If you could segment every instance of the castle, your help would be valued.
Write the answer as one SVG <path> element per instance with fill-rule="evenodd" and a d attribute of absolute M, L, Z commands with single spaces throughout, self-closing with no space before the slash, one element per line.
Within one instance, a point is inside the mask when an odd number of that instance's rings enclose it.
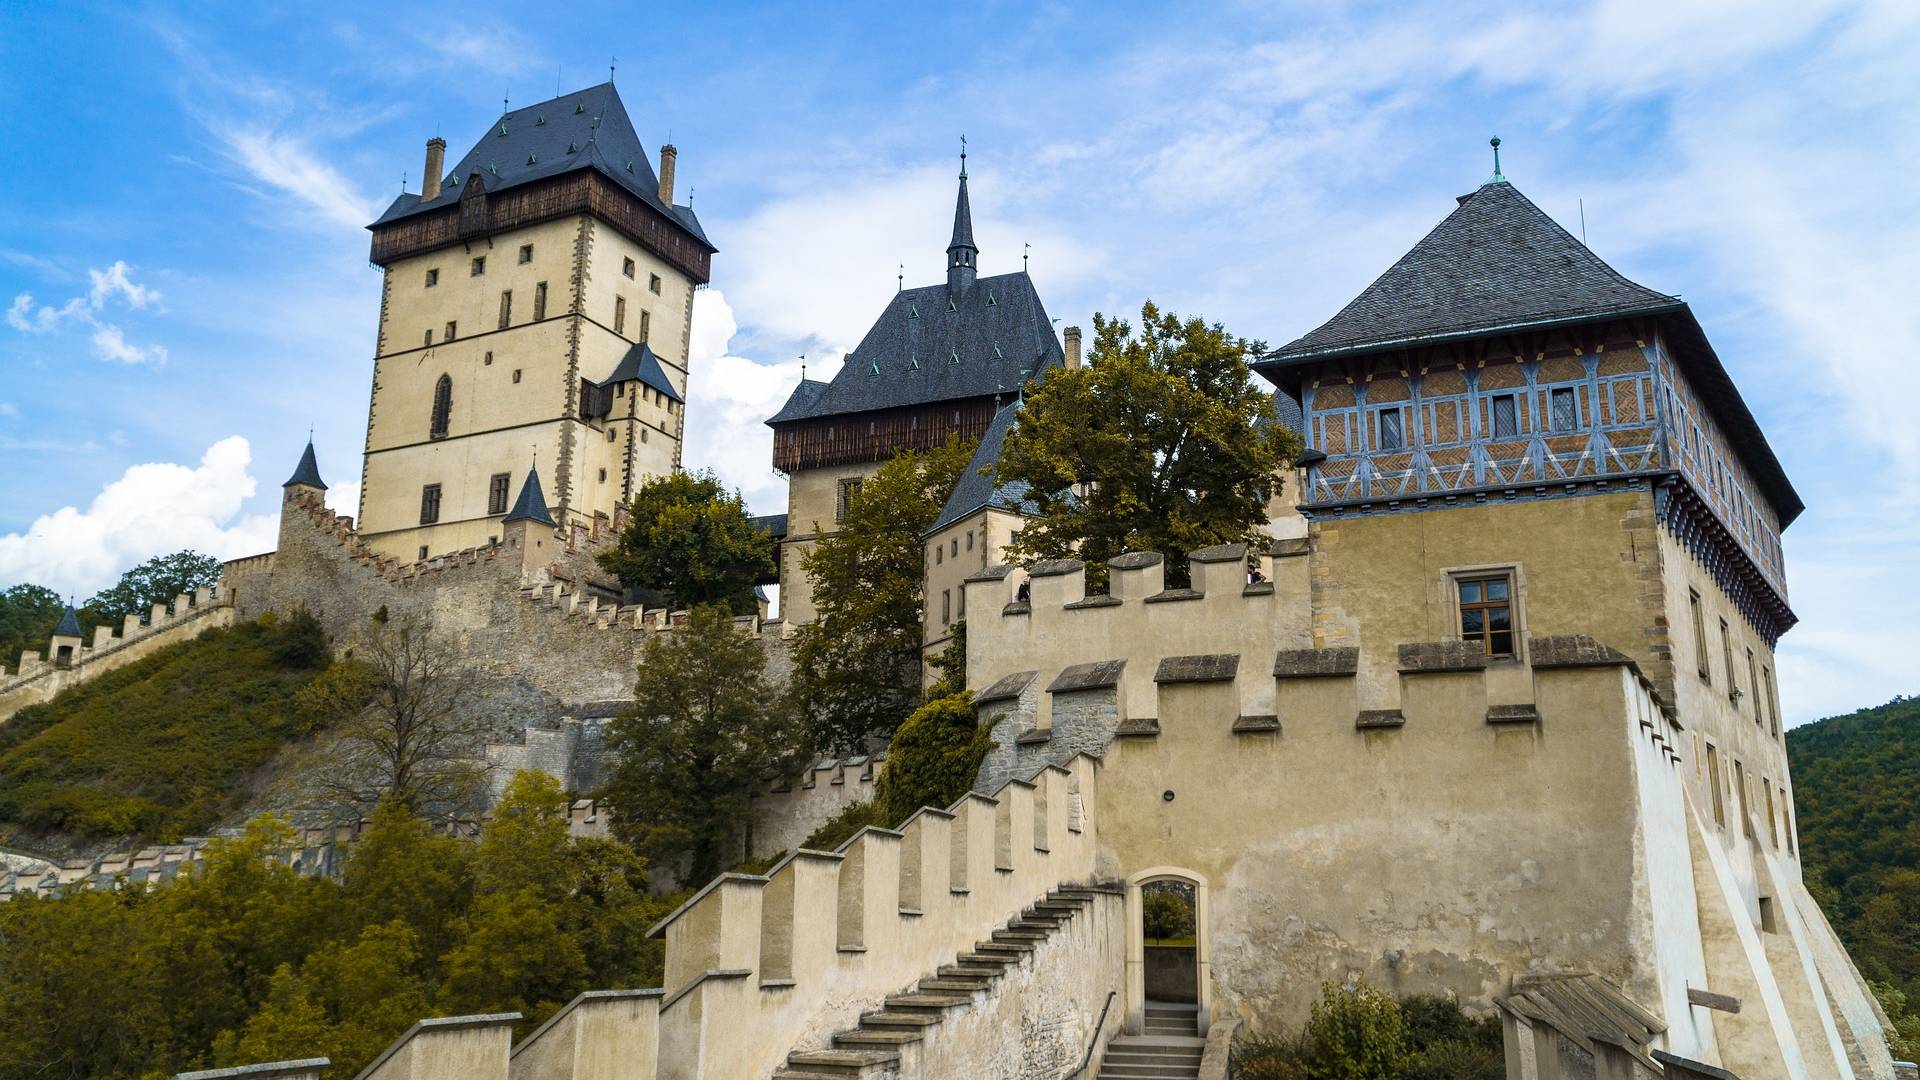
<path fill-rule="evenodd" d="M 1495 172 L 1339 313 L 1258 362 L 1281 422 L 1306 443 L 1271 507 L 1266 542 L 1189 552 L 1191 587 L 1167 588 L 1164 553 L 1132 552 L 1108 563 L 1108 590 L 1089 595 L 1080 561 L 1007 564 L 1026 494 L 980 475 L 1019 418 L 1018 388 L 1081 359 L 1077 330 L 1058 340 L 1030 277 L 980 275 L 963 161 L 946 282 L 898 292 L 831 382 L 802 381 L 774 418 L 774 465 L 790 477 L 788 514 L 766 523 L 781 543 L 782 616 L 740 620 L 782 663 L 788 626 L 812 612 L 796 553 L 831 529 L 864 478 L 895 450 L 979 437 L 981 447 L 925 543 L 928 649 L 965 617 L 968 685 L 995 741 L 972 794 L 826 852 L 793 850 L 765 874 L 723 874 L 654 929 L 668 947 L 664 987 L 587 992 L 517 1043 L 513 1015 L 422 1019 L 363 1078 L 1193 1076 L 1218 1067 L 1234 1026 L 1298 1023 L 1326 980 L 1445 994 L 1503 1018 L 1510 1077 L 1892 1077 L 1884 1016 L 1803 882 L 1775 679 L 1774 645 L 1793 624 L 1779 537 L 1803 506 L 1688 304 L 1622 277 Z M 540 755 L 591 741 L 592 704 L 623 698 L 639 639 L 672 630 L 673 614 L 630 604 L 593 564 L 637 481 L 676 466 L 685 416 L 687 306 L 714 252 L 689 209 L 672 204 L 672 148 L 654 175 L 608 85 L 506 114 L 445 178 L 433 143 L 426 191 L 401 197 L 374 226 L 374 260 L 385 272 L 359 526 L 326 510 L 312 447 L 287 486 L 279 550 L 229 565 L 218 599 L 239 619 L 302 604 L 337 631 L 378 605 L 432 616 L 483 667 L 502 715 L 561 717 L 499 756 L 573 775 Z M 1195 898 L 1194 944 L 1169 951 L 1143 939 L 1143 895 L 1171 881 Z M 286 1062 L 216 1075 L 315 1075 L 322 1062 Z M 797 784 L 776 815 L 819 814 Z M 806 781 L 836 787 L 851 763 L 824 763 Z"/>

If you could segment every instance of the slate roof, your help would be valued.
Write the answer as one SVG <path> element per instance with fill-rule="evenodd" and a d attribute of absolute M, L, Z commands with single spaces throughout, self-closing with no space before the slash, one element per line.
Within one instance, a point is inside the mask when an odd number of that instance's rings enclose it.
<path fill-rule="evenodd" d="M 62 636 L 79 638 L 84 636 L 74 607 L 70 603 L 65 608 L 62 616 L 54 631 L 52 636 Z"/>
<path fill-rule="evenodd" d="M 645 342 L 632 345 L 612 374 L 597 384 L 604 387 L 627 381 L 638 381 L 661 393 L 674 402 L 684 404 L 684 399 L 674 387 L 658 359 Z"/>
<path fill-rule="evenodd" d="M 967 186 L 967 177 L 963 165 L 959 178 L 959 192 L 956 202 L 955 217 L 949 251 L 963 247 L 977 250 L 973 237 L 970 208 Z"/>
<path fill-rule="evenodd" d="M 1013 393 L 1027 381 L 1064 362 L 1064 353 L 1031 278 L 1024 271 L 976 279 L 970 287 L 955 292 L 944 283 L 897 292 L 830 383 L 803 381 L 778 414 L 768 420 L 769 425 L 808 418 Z"/>
<path fill-rule="evenodd" d="M 456 205 L 468 176 L 482 174 L 488 194 L 583 169 L 594 169 L 665 214 L 708 248 L 712 247 L 690 206 L 667 206 L 660 201 L 658 179 L 614 85 L 608 82 L 511 111 L 493 122 L 470 150 L 450 169 L 436 198 L 424 201 L 415 193 L 402 193 L 370 227 L 386 225 L 414 215 Z"/>
<path fill-rule="evenodd" d="M 1022 405 L 1017 400 L 1001 408 L 990 423 L 973 455 L 945 504 L 935 524 L 921 535 L 929 535 L 988 506 L 1019 513 L 1033 513 L 1033 506 L 1028 499 L 1029 487 L 1024 481 L 1014 481 L 997 485 L 986 470 L 997 463 L 1003 450 L 1006 436 L 1015 424 Z"/>
<path fill-rule="evenodd" d="M 314 446 L 310 438 L 300 459 L 295 471 L 283 487 L 302 485 L 310 486 L 325 490 L 327 486 L 322 481 L 318 472 Z"/>
<path fill-rule="evenodd" d="M 1456 208 L 1405 255 L 1325 324 L 1273 352 L 1254 367 L 1284 390 L 1296 381 L 1280 372 L 1303 365 L 1392 348 L 1467 338 L 1494 332 L 1574 324 L 1630 315 L 1657 317 L 1675 345 L 1682 367 L 1751 471 L 1786 527 L 1805 507 L 1688 305 L 1677 297 L 1646 288 L 1620 275 L 1505 180 L 1496 178 L 1458 200 Z"/>
<path fill-rule="evenodd" d="M 548 508 L 537 472 L 537 467 L 530 467 L 518 497 L 510 512 L 501 520 L 505 523 L 523 519 L 550 526 L 556 525 Z"/>
<path fill-rule="evenodd" d="M 1316 359 L 1483 332 L 1670 309 L 1680 304 L 1679 299 L 1638 285 L 1613 270 L 1506 181 L 1491 181 L 1460 200 L 1458 206 L 1414 247 L 1326 323 L 1274 352 L 1269 359 L 1280 362 Z"/>

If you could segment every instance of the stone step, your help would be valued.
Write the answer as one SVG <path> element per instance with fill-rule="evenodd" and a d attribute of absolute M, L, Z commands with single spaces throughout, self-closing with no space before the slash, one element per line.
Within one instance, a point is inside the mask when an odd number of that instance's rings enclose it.
<path fill-rule="evenodd" d="M 972 1000 L 971 995 L 921 992 L 911 992 L 903 994 L 890 995 L 884 999 L 885 1011 L 915 1011 L 930 1012 L 936 1015 L 946 1009 L 969 1004 Z"/>
<path fill-rule="evenodd" d="M 1198 1077 L 1200 1065 L 1196 1062 L 1189 1066 L 1151 1066 L 1103 1065 L 1096 1080 L 1186 1080 Z"/>
<path fill-rule="evenodd" d="M 996 952 L 970 952 L 957 955 L 957 960 L 959 964 L 985 966 L 989 965 L 1001 967 L 1017 962 L 1018 958 L 1015 954 Z"/>
<path fill-rule="evenodd" d="M 1013 942 L 1037 942 L 1046 940 L 1047 934 L 1037 930 L 1011 929 L 1002 929 L 993 931 L 992 939 L 996 941 Z"/>
<path fill-rule="evenodd" d="M 876 1049 L 827 1049 L 829 1050 L 798 1051 L 788 1054 L 788 1065 L 804 1072 L 808 1071 L 820 1075 L 838 1077 L 862 1077 L 870 1067 L 885 1067 L 897 1065 L 901 1057 L 896 1051 Z"/>
<path fill-rule="evenodd" d="M 1004 973 L 1004 966 L 997 964 L 982 964 L 963 963 L 959 964 L 942 965 L 936 970 L 939 976 L 945 978 L 993 979 Z"/>
<path fill-rule="evenodd" d="M 917 1028 L 862 1028 L 838 1033 L 833 1036 L 834 1046 L 850 1049 L 867 1049 L 882 1050 L 921 1041 L 924 1037 L 924 1030 Z"/>
<path fill-rule="evenodd" d="M 916 1028 L 934 1026 L 942 1021 L 938 1012 L 885 1009 L 878 1011 L 866 1013 L 861 1016 L 861 1026 L 873 1028 Z"/>
<path fill-rule="evenodd" d="M 997 939 L 992 941 L 976 942 L 975 952 L 991 952 L 1017 956 L 1034 951 L 1035 946 L 1029 941 L 1002 941 Z"/>
<path fill-rule="evenodd" d="M 1146 1064 L 1191 1061 L 1198 1062 L 1204 1054 L 1204 1048 L 1184 1049 L 1149 1050 L 1129 1049 L 1110 1044 L 1105 1061 L 1133 1064 Z"/>
<path fill-rule="evenodd" d="M 917 987 L 920 991 L 934 993 L 968 994 L 987 989 L 991 981 L 984 978 L 960 978 L 932 977 L 919 980 Z"/>

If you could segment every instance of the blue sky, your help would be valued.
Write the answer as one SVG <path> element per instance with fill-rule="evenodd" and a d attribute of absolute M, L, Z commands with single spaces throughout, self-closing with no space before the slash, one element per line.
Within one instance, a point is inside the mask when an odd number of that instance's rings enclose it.
<path fill-rule="evenodd" d="M 1490 171 L 1487 136 L 1502 135 L 1506 175 L 1577 235 L 1630 278 L 1690 300 L 1811 509 L 1786 535 L 1793 603 L 1803 621 L 1781 644 L 1782 705 L 1797 722 L 1920 691 L 1920 535 L 1920 303 L 1920 72 L 1920 5 L 1639 0 L 1523 7 L 1444 2 L 1375 4 L 564 5 L 357 6 L 12 4 L 0 12 L 0 399 L 0 585 L 26 579 L 85 593 L 144 556 L 190 544 L 229 558 L 271 548 L 277 491 L 311 425 L 339 506 L 355 499 L 378 289 L 363 226 L 407 182 L 417 191 L 424 138 L 440 131 L 456 158 L 499 110 L 604 80 L 609 62 L 645 145 L 678 144 L 680 178 L 721 251 L 696 311 L 689 464 L 715 467 L 763 513 L 783 505 L 762 420 L 786 396 L 805 353 L 811 374 L 829 372 L 883 304 L 902 262 L 910 285 L 940 276 L 960 134 L 967 134 L 983 272 L 1016 270 L 1024 242 L 1050 312 L 1071 324 L 1154 300 L 1278 344 L 1313 328 L 1410 246 Z"/>

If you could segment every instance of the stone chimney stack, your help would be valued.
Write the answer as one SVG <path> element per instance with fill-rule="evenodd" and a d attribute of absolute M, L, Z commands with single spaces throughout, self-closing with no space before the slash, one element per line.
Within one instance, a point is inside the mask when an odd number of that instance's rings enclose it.
<path fill-rule="evenodd" d="M 672 143 L 661 145 L 660 152 L 659 183 L 659 199 L 667 207 L 673 206 L 673 192 L 675 181 L 675 169 L 677 150 Z"/>
<path fill-rule="evenodd" d="M 1065 366 L 1069 369 L 1079 369 L 1082 364 L 1082 330 L 1077 326 L 1067 326 L 1064 331 Z"/>
<path fill-rule="evenodd" d="M 422 202 L 429 201 L 437 197 L 441 190 L 446 142 L 443 138 L 436 136 L 427 141 L 422 186 Z"/>

